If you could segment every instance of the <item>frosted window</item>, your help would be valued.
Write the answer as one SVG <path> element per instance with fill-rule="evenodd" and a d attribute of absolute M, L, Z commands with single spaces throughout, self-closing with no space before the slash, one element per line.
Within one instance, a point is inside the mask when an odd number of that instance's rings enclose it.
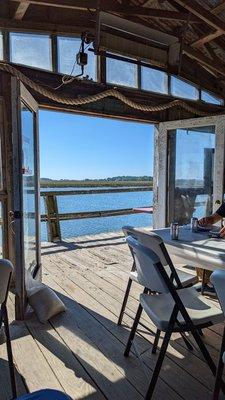
<path fill-rule="evenodd" d="M 48 70 L 52 70 L 51 42 L 49 35 L 26 34 L 22 33 L 10 33 L 10 61 L 15 63 L 22 64 L 35 67 L 42 69 Z"/>
<path fill-rule="evenodd" d="M 107 58 L 106 63 L 106 70 L 107 82 L 109 83 L 121 85 L 131 87 L 137 87 L 137 65 L 124 61 L 113 59 Z"/>
<path fill-rule="evenodd" d="M 163 93 L 168 93 L 168 77 L 166 73 L 162 71 L 157 70 L 147 67 L 143 67 L 142 65 L 141 70 L 141 88 L 148 91 Z"/>
<path fill-rule="evenodd" d="M 79 51 L 81 44 L 81 39 L 72 37 L 57 37 L 58 53 L 58 69 L 60 73 L 71 75 L 75 76 L 81 73 L 81 67 L 78 65 L 76 63 L 74 68 L 74 64 L 76 60 L 76 55 Z M 92 52 L 87 49 L 85 51 L 88 55 L 88 64 L 84 68 L 84 76 L 88 75 L 89 79 L 96 80 L 96 61 L 97 57 Z"/>
<path fill-rule="evenodd" d="M 218 98 L 211 94 L 205 91 L 201 91 L 201 99 L 206 102 L 209 103 L 217 105 L 222 105 L 224 104 L 223 100 Z"/>
<path fill-rule="evenodd" d="M 171 91 L 172 95 L 179 97 L 196 100 L 199 98 L 199 93 L 196 87 L 182 80 L 175 77 L 171 77 Z"/>

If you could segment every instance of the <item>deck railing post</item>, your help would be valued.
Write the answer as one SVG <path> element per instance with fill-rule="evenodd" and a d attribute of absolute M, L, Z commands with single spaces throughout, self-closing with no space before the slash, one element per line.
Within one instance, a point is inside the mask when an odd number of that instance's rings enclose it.
<path fill-rule="evenodd" d="M 61 234 L 59 218 L 58 211 L 57 196 L 55 195 L 50 194 L 44 196 L 45 207 L 46 211 L 47 218 L 46 219 L 47 224 L 48 240 L 52 242 L 62 241 L 61 240 Z"/>

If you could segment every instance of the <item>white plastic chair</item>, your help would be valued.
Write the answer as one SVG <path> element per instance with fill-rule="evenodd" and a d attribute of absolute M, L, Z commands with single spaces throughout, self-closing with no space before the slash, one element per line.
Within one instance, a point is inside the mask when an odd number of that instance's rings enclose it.
<path fill-rule="evenodd" d="M 195 275 L 187 273 L 175 268 L 175 267 L 169 255 L 162 238 L 158 235 L 153 232 L 145 232 L 134 228 L 129 226 L 124 226 L 123 230 L 125 237 L 131 236 L 139 241 L 139 243 L 152 250 L 157 254 L 168 275 L 171 279 L 175 281 L 177 288 L 187 287 L 197 283 L 197 278 Z M 142 282 L 138 278 L 137 272 L 134 260 L 128 281 L 127 286 L 121 308 L 117 324 L 121 325 L 122 321 L 125 311 L 129 295 L 133 281 L 138 283 L 143 286 Z M 157 349 L 158 342 L 160 337 L 160 332 L 161 331 L 157 330 L 154 343 L 152 350 L 152 353 L 155 354 Z M 188 349 L 192 350 L 192 347 L 185 337 L 186 336 L 182 335 Z M 152 290 L 151 285 L 148 289 Z"/>
<path fill-rule="evenodd" d="M 6 342 L 8 359 L 10 376 L 12 390 L 13 398 L 17 398 L 15 375 L 13 359 L 11 343 L 9 328 L 8 314 L 7 309 L 7 304 L 6 306 L 7 301 L 10 283 L 13 271 L 13 266 L 10 261 L 5 259 L 1 259 L 0 262 L 0 330 L 3 326 L 5 332 L 6 338 Z"/>
<path fill-rule="evenodd" d="M 145 399 L 151 399 L 153 394 L 170 339 L 173 332 L 191 332 L 202 354 L 214 375 L 216 374 L 216 367 L 208 351 L 199 334 L 199 329 L 205 328 L 221 322 L 225 319 L 222 310 L 214 305 L 214 303 L 204 297 L 193 288 L 187 288 L 177 289 L 174 285 L 164 268 L 158 255 L 150 249 L 145 247 L 132 237 L 127 237 L 126 239 L 135 260 L 135 264 L 137 269 L 138 280 L 143 283 L 144 287 L 151 287 L 153 292 L 149 294 L 144 293 L 140 295 L 140 302 L 127 344 L 124 355 L 128 356 L 143 309 L 147 314 L 158 330 L 165 332 L 164 338 Z"/>
<path fill-rule="evenodd" d="M 214 286 L 216 292 L 222 309 L 225 316 L 225 271 L 221 270 L 217 270 L 215 271 L 214 271 L 210 278 L 211 282 Z M 215 384 L 213 396 L 213 400 L 217 400 L 219 398 L 220 388 L 221 390 L 222 376 L 224 367 L 225 359 L 225 327 L 223 335 L 220 352 L 218 364 Z"/>

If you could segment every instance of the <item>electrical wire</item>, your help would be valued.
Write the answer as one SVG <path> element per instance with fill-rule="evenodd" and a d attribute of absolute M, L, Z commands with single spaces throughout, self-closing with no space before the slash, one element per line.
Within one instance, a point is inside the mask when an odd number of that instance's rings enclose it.
<path fill-rule="evenodd" d="M 73 63 L 72 69 L 70 73 L 71 74 L 66 74 L 62 76 L 62 83 L 58 86 L 53 89 L 56 90 L 57 90 L 63 86 L 67 84 L 71 83 L 76 79 L 79 77 L 83 76 L 84 72 L 84 67 L 82 64 L 81 69 L 81 73 L 74 76 L 73 77 L 73 73 L 77 64 L 77 60 L 75 57 L 74 65 Z M 83 39 L 82 39 L 78 54 L 80 51 L 85 51 L 86 49 L 89 45 L 84 49 L 84 43 Z"/>

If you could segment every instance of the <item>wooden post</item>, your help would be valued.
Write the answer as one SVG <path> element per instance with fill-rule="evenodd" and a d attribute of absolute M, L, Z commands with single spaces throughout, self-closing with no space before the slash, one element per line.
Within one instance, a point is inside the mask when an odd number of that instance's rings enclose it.
<path fill-rule="evenodd" d="M 47 217 L 47 222 L 48 240 L 54 242 L 62 241 L 61 240 L 61 235 L 59 219 L 58 211 L 57 196 L 55 195 L 49 194 L 51 195 L 46 195 L 44 198 Z"/>

